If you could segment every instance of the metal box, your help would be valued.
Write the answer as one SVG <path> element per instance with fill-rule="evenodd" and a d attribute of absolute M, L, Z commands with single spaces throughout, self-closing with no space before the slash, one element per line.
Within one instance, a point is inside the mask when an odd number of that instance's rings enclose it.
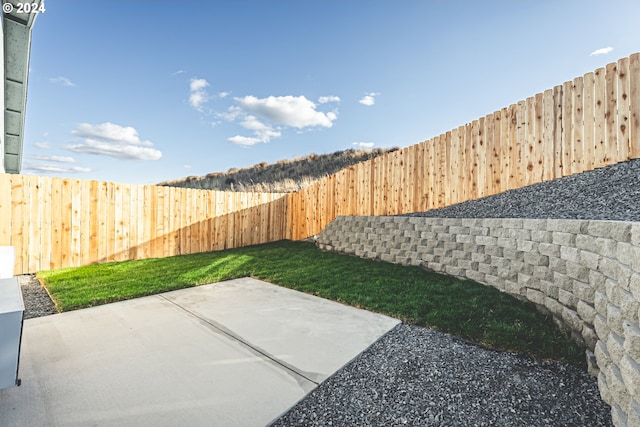
<path fill-rule="evenodd" d="M 17 277 L 0 279 L 0 389 L 7 388 L 16 385 L 20 385 L 18 374 L 20 349 L 22 333 L 24 310 L 24 303 Z"/>

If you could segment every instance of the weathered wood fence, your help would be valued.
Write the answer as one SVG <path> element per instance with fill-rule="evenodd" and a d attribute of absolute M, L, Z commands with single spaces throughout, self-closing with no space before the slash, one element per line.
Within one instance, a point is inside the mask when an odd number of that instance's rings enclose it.
<path fill-rule="evenodd" d="M 16 246 L 16 274 L 98 262 L 168 256 L 237 247 L 287 238 L 296 240 L 317 234 L 338 215 L 389 215 L 427 210 L 593 169 L 640 157 L 640 54 L 634 54 L 429 140 L 350 167 L 294 194 L 229 193 L 212 191 L 15 175 L 0 175 L 0 245 Z"/>

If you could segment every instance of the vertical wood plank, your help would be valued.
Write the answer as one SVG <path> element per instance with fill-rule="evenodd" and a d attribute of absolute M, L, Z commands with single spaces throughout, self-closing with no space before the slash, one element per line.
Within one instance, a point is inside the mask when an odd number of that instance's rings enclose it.
<path fill-rule="evenodd" d="M 502 111 L 496 111 L 493 115 L 493 136 L 491 139 L 490 147 L 488 145 L 491 168 L 490 166 L 490 174 L 488 178 L 489 194 L 496 194 L 500 192 L 501 160 L 502 132 Z"/>
<path fill-rule="evenodd" d="M 572 162 L 571 173 L 574 174 L 582 172 L 585 170 L 584 161 L 584 142 L 583 138 L 584 128 L 583 101 L 583 96 L 584 86 L 582 77 L 578 77 L 573 80 L 572 88 L 573 92 L 573 98 L 572 102 L 573 106 L 572 121 L 572 128 L 573 132 L 572 139 L 572 153 L 571 158 Z"/>
<path fill-rule="evenodd" d="M 493 143 L 495 120 L 493 114 L 490 114 L 485 117 L 484 134 L 481 146 L 481 153 L 482 163 L 480 163 L 479 167 L 482 171 L 481 178 L 479 185 L 482 189 L 482 197 L 493 194 L 492 189 L 493 166 L 492 162 L 493 156 Z"/>
<path fill-rule="evenodd" d="M 631 151 L 629 131 L 630 123 L 629 119 L 630 115 L 630 69 L 629 58 L 623 58 L 618 61 L 617 68 L 617 78 L 618 76 L 617 89 L 617 153 L 616 162 L 626 161 L 631 159 Z"/>
<path fill-rule="evenodd" d="M 595 148 L 595 105 L 594 94 L 595 80 L 593 72 L 584 74 L 583 79 L 583 151 L 582 162 L 584 170 L 591 170 L 594 168 Z"/>
<path fill-rule="evenodd" d="M 599 168 L 605 165 L 607 161 L 606 132 L 606 89 L 605 76 L 606 72 L 604 68 L 598 68 L 594 73 L 594 128 L 595 132 L 594 139 L 594 168 Z"/>
<path fill-rule="evenodd" d="M 616 160 L 618 156 L 617 133 L 618 132 L 617 99 L 618 92 L 617 88 L 618 72 L 616 63 L 609 63 L 605 69 L 606 106 L 605 115 L 605 144 L 606 154 L 603 160 L 603 166 L 609 165 Z"/>
<path fill-rule="evenodd" d="M 0 174 L 0 224 L 11 224 L 11 227 L 7 226 L 0 227 L 0 245 L 4 246 L 8 246 L 12 245 L 11 239 L 13 222 L 12 219 L 12 191 L 11 174 Z"/>
<path fill-rule="evenodd" d="M 555 122 L 554 115 L 554 103 L 553 90 L 549 89 L 543 93 L 542 106 L 542 123 L 541 150 L 543 154 L 542 175 L 542 181 L 554 180 L 555 176 L 554 174 L 555 146 L 554 134 L 555 132 L 554 126 Z"/>
<path fill-rule="evenodd" d="M 69 182 L 71 193 L 71 214 L 70 255 L 69 261 L 71 266 L 76 267 L 81 265 L 81 242 L 82 238 L 81 233 L 82 212 L 81 185 L 80 180 L 74 179 Z"/>
<path fill-rule="evenodd" d="M 72 246 L 71 239 L 72 217 L 72 198 L 71 183 L 70 179 L 62 179 L 61 200 L 62 200 L 61 221 L 61 248 L 62 258 L 60 267 L 71 267 L 71 260 Z"/>
<path fill-rule="evenodd" d="M 28 179 L 29 185 L 28 191 L 29 195 L 28 211 L 30 215 L 28 222 L 29 228 L 28 251 L 28 265 L 27 270 L 23 273 L 34 272 L 40 269 L 42 253 L 42 237 L 41 239 L 43 214 L 42 209 L 43 196 L 42 185 L 40 177 L 32 176 Z"/>
<path fill-rule="evenodd" d="M 630 145 L 630 158 L 640 158 L 640 53 L 636 53 L 630 56 L 629 72 L 630 102 L 630 127 L 629 131 Z"/>
<path fill-rule="evenodd" d="M 563 149 L 562 166 L 562 176 L 572 175 L 572 170 L 573 158 L 572 160 L 574 142 L 573 139 L 574 134 L 573 131 L 573 86 L 572 82 L 565 82 L 563 85 L 562 110 L 562 145 Z"/>
<path fill-rule="evenodd" d="M 52 245 L 52 179 L 49 177 L 40 177 L 41 189 L 39 197 L 39 208 L 41 211 L 41 223 L 37 225 L 42 227 L 41 235 L 40 264 L 37 270 L 48 270 L 51 263 Z M 30 271 L 30 273 L 34 273 L 36 271 Z"/>
<path fill-rule="evenodd" d="M 563 176 L 563 147 L 562 143 L 563 123 L 563 86 L 559 85 L 553 88 L 554 110 L 554 179 L 559 178 Z"/>

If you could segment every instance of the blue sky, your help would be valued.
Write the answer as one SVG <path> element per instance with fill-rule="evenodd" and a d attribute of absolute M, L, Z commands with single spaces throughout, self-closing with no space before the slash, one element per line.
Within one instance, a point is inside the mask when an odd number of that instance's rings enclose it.
<path fill-rule="evenodd" d="M 304 156 L 354 148 L 405 146 L 415 144 L 640 50 L 640 1 L 543 1 L 293 0 L 144 1 L 46 0 L 46 12 L 37 17 L 33 30 L 22 173 L 29 174 L 145 184 Z"/>

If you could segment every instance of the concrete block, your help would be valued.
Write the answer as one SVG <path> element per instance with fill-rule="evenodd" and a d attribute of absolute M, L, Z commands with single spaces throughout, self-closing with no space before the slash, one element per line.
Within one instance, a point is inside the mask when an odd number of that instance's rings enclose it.
<path fill-rule="evenodd" d="M 498 270 L 499 269 L 494 266 L 493 266 L 486 264 L 480 264 L 479 262 L 478 267 L 478 271 L 484 274 L 497 276 Z"/>
<path fill-rule="evenodd" d="M 441 233 L 437 233 L 437 240 L 444 242 L 455 242 L 455 235 L 450 234 L 447 232 L 443 232 Z"/>
<path fill-rule="evenodd" d="M 616 362 L 609 364 L 605 370 L 606 374 L 607 382 L 609 389 L 614 400 L 618 405 L 623 406 L 627 406 L 630 399 L 622 374 L 619 369 Z"/>
<path fill-rule="evenodd" d="M 631 322 L 638 323 L 639 319 L 638 316 L 638 312 L 640 309 L 640 301 L 634 298 L 632 293 L 623 289 L 619 289 L 620 299 L 620 308 L 624 319 Z"/>
<path fill-rule="evenodd" d="M 460 218 L 443 218 L 443 225 L 448 226 L 460 226 L 462 222 L 462 219 Z"/>
<path fill-rule="evenodd" d="M 449 233 L 459 235 L 469 235 L 470 231 L 470 228 L 465 226 L 449 224 L 450 225 L 449 229 Z M 458 224 L 461 224 L 461 220 L 459 218 L 458 220 Z"/>
<path fill-rule="evenodd" d="M 578 263 L 592 270 L 597 270 L 599 261 L 601 257 L 600 255 L 590 251 L 586 250 L 579 250 Z"/>
<path fill-rule="evenodd" d="M 554 272 L 563 273 L 561 274 L 566 274 L 566 261 L 552 256 L 549 256 L 549 268 Z"/>
<path fill-rule="evenodd" d="M 602 290 L 604 293 L 606 278 L 606 276 L 599 272 L 594 270 L 590 270 L 589 273 L 589 284 L 598 290 Z"/>
<path fill-rule="evenodd" d="M 598 338 L 594 328 L 587 324 L 583 323 L 583 328 L 581 334 L 583 338 L 588 349 L 593 350 L 598 340 Z"/>
<path fill-rule="evenodd" d="M 484 283 L 486 275 L 483 273 L 479 271 L 470 270 L 466 270 L 465 272 L 465 276 L 469 279 L 480 283 Z"/>
<path fill-rule="evenodd" d="M 493 257 L 503 257 L 503 247 L 495 246 L 486 246 L 484 249 L 484 253 Z"/>
<path fill-rule="evenodd" d="M 536 304 L 543 305 L 544 305 L 545 300 L 545 296 L 543 292 L 537 290 L 531 289 L 527 289 L 526 292 L 526 296 L 528 300 Z"/>
<path fill-rule="evenodd" d="M 636 399 L 631 399 L 626 413 L 627 417 L 627 426 L 635 427 L 640 425 L 640 404 Z"/>
<path fill-rule="evenodd" d="M 634 295 L 634 298 L 640 300 L 640 273 L 633 273 L 630 277 L 629 284 L 629 288 L 630 292 Z"/>
<path fill-rule="evenodd" d="M 607 309 L 607 323 L 612 332 L 614 332 L 620 336 L 624 336 L 624 331 L 623 324 L 624 320 L 621 309 L 619 307 L 612 304 L 608 304 Z"/>
<path fill-rule="evenodd" d="M 591 305 L 595 304 L 594 303 L 595 288 L 586 283 L 574 279 L 573 286 L 573 294 L 578 298 L 586 302 Z"/>
<path fill-rule="evenodd" d="M 571 291 L 567 291 L 561 288 L 558 292 L 558 301 L 565 306 L 571 308 L 571 309 L 575 309 L 577 304 L 577 299 L 575 296 Z"/>
<path fill-rule="evenodd" d="M 521 228 L 515 229 L 509 228 L 509 232 L 508 237 L 514 240 L 530 241 L 531 239 L 531 234 L 530 230 L 522 229 Z"/>
<path fill-rule="evenodd" d="M 436 272 L 443 272 L 444 270 L 444 264 L 435 262 L 427 262 L 426 265 L 427 265 L 427 269 Z"/>
<path fill-rule="evenodd" d="M 471 257 L 470 259 L 475 262 L 488 264 L 492 263 L 491 262 L 492 257 L 484 253 L 477 253 L 473 252 L 471 253 Z"/>
<path fill-rule="evenodd" d="M 538 243 L 530 240 L 522 240 L 518 239 L 517 241 L 516 239 L 516 249 L 520 251 L 529 252 L 536 252 L 537 254 L 538 248 Z"/>
<path fill-rule="evenodd" d="M 541 289 L 546 295 L 555 299 L 558 299 L 558 295 L 559 289 L 552 281 L 546 280 L 540 280 L 540 285 L 542 289 Z"/>
<path fill-rule="evenodd" d="M 518 250 L 514 248 L 509 248 L 505 247 L 503 250 L 503 257 L 506 259 L 512 260 L 523 261 L 524 257 L 524 252 Z"/>
<path fill-rule="evenodd" d="M 473 243 L 463 243 L 462 246 L 463 250 L 470 253 L 484 254 L 485 250 L 485 246 L 477 245 Z"/>
<path fill-rule="evenodd" d="M 462 250 L 462 243 L 458 243 L 454 241 L 445 241 L 444 244 L 444 248 L 447 250 Z"/>
<path fill-rule="evenodd" d="M 444 270 L 447 274 L 458 277 L 465 277 L 465 270 L 462 268 L 457 266 L 451 265 L 445 265 Z"/>
<path fill-rule="evenodd" d="M 433 249 L 433 254 L 438 256 L 445 257 L 451 257 L 452 253 L 452 250 L 448 250 L 444 248 L 437 247 Z"/>
<path fill-rule="evenodd" d="M 554 271 L 553 276 L 553 280 L 556 285 L 561 289 L 567 291 L 572 291 L 573 287 L 573 279 L 570 277 L 564 274 Z"/>
<path fill-rule="evenodd" d="M 543 255 L 554 257 L 560 257 L 560 246 L 552 243 L 550 243 L 543 242 L 538 244 L 538 252 Z"/>
<path fill-rule="evenodd" d="M 542 231 L 532 230 L 531 233 L 531 240 L 535 242 L 541 243 L 545 243 L 549 244 L 552 243 L 552 232 L 546 231 Z"/>
<path fill-rule="evenodd" d="M 470 235 L 466 234 L 456 234 L 455 237 L 455 242 L 462 243 L 466 243 L 471 244 L 475 243 L 475 236 Z"/>
<path fill-rule="evenodd" d="M 570 261 L 575 263 L 579 263 L 579 251 L 577 248 L 569 246 L 561 246 L 560 249 L 560 258 L 566 261 Z"/>
<path fill-rule="evenodd" d="M 547 223 L 546 219 L 533 219 L 523 218 L 522 223 L 522 228 L 534 231 L 546 231 L 547 229 Z"/>
<path fill-rule="evenodd" d="M 433 225 L 431 230 L 437 234 L 444 234 L 448 233 L 449 226 L 439 225 Z"/>
<path fill-rule="evenodd" d="M 516 282 L 518 279 L 518 275 L 519 273 L 515 271 L 507 269 L 498 269 L 495 271 L 495 275 L 502 279 Z"/>
<path fill-rule="evenodd" d="M 421 232 L 420 231 L 412 230 L 405 230 L 403 233 L 404 237 L 408 237 L 412 239 L 418 240 L 421 236 L 420 237 Z"/>
<path fill-rule="evenodd" d="M 626 413 L 621 406 L 616 403 L 611 405 L 611 416 L 613 425 L 617 427 L 636 427 L 634 426 L 629 426 L 628 422 L 628 418 Z M 623 405 L 626 407 L 629 405 L 625 402 Z M 624 400 L 629 402 L 630 398 Z M 612 398 L 615 399 L 615 396 Z"/>
<path fill-rule="evenodd" d="M 620 235 L 620 230 L 615 230 L 619 228 L 621 223 L 617 223 L 612 221 L 603 221 L 593 220 L 588 222 L 587 231 L 583 234 L 588 234 L 595 237 L 599 237 L 610 238 L 615 234 Z M 628 226 L 628 233 L 630 238 L 630 226 Z"/>
<path fill-rule="evenodd" d="M 420 233 L 420 238 L 430 241 L 436 240 L 438 234 L 429 230 L 421 230 Z"/>
<path fill-rule="evenodd" d="M 618 365 L 620 362 L 624 354 L 624 338 L 612 330 L 609 334 L 606 342 L 608 351 L 611 356 L 612 363 Z"/>
<path fill-rule="evenodd" d="M 576 306 L 576 311 L 585 322 L 589 324 L 593 324 L 597 312 L 593 306 L 587 303 L 582 300 L 578 300 Z"/>
<path fill-rule="evenodd" d="M 582 331 L 584 323 L 576 311 L 570 308 L 565 306 L 562 311 L 561 315 L 564 322 L 569 326 L 572 331 L 580 333 Z"/>
<path fill-rule="evenodd" d="M 640 360 L 640 328 L 638 324 L 627 321 L 625 321 L 623 325 L 624 329 L 624 350 L 628 355 L 636 360 Z"/>
<path fill-rule="evenodd" d="M 518 283 L 513 281 L 507 280 L 504 281 L 505 287 L 505 292 L 506 292 L 515 296 L 525 296 L 523 295 L 526 291 L 526 288 L 525 288 Z"/>
<path fill-rule="evenodd" d="M 520 285 L 526 287 L 531 288 L 534 286 L 530 286 L 534 280 L 535 279 L 531 276 L 523 273 L 517 273 L 517 281 Z"/>
<path fill-rule="evenodd" d="M 545 295 L 544 306 L 554 315 L 559 316 L 561 313 L 563 305 L 555 298 L 553 298 L 547 295 Z"/>
<path fill-rule="evenodd" d="M 490 236 L 475 236 L 475 243 L 479 245 L 491 246 L 495 246 L 497 243 L 498 239 L 494 237 Z"/>
<path fill-rule="evenodd" d="M 525 252 L 524 255 L 524 262 L 531 265 L 536 266 L 549 266 L 549 257 L 535 252 Z"/>
<path fill-rule="evenodd" d="M 481 225 L 482 223 L 482 219 L 480 218 L 464 218 L 462 219 L 461 220 L 461 225 L 467 227 L 476 227 Z"/>
<path fill-rule="evenodd" d="M 640 223 L 636 222 L 635 222 L 631 224 L 630 236 L 630 240 L 629 242 L 637 246 L 640 246 Z"/>
<path fill-rule="evenodd" d="M 505 289 L 505 280 L 498 277 L 494 275 L 489 274 L 485 274 L 484 283 L 485 283 L 493 287 L 502 291 L 506 290 Z"/>
<path fill-rule="evenodd" d="M 614 304 L 619 307 L 621 305 L 620 290 L 618 283 L 615 280 L 607 279 L 605 281 L 605 291 L 607 298 L 609 302 Z"/>
<path fill-rule="evenodd" d="M 638 364 L 636 360 L 633 359 L 627 355 L 623 355 L 622 359 L 619 366 L 621 374 L 627 389 L 630 393 L 632 397 L 636 399 L 640 399 L 640 364 Z"/>
<path fill-rule="evenodd" d="M 467 259 L 458 259 L 458 261 L 457 266 L 465 270 L 469 270 L 478 271 L 478 263 Z"/>
<path fill-rule="evenodd" d="M 594 291 L 594 307 L 597 312 L 606 317 L 607 315 L 607 308 L 609 301 L 605 293 L 599 290 Z"/>
<path fill-rule="evenodd" d="M 393 216 L 392 218 L 392 222 L 398 224 L 405 224 L 409 223 L 409 221 L 410 217 L 400 216 Z"/>
<path fill-rule="evenodd" d="M 512 229 L 522 229 L 523 227 L 524 220 L 521 218 L 501 218 L 503 219 L 498 219 L 499 223 L 505 228 Z"/>
<path fill-rule="evenodd" d="M 516 272 L 523 273 L 528 275 L 532 275 L 533 273 L 533 266 L 527 264 L 522 261 L 518 261 L 514 260 L 511 264 L 511 269 Z"/>
<path fill-rule="evenodd" d="M 603 401 L 611 405 L 613 398 L 609 390 L 604 369 L 600 366 L 601 371 L 598 375 L 598 388 Z"/>
<path fill-rule="evenodd" d="M 506 219 L 500 218 L 483 218 L 481 223 L 483 227 L 492 228 L 499 228 L 503 227 L 504 221 Z"/>
<path fill-rule="evenodd" d="M 572 278 L 582 282 L 588 282 L 589 278 L 589 269 L 575 262 L 567 261 L 566 264 L 566 275 Z"/>
<path fill-rule="evenodd" d="M 574 246 L 576 240 L 576 236 L 577 235 L 561 231 L 552 231 L 552 243 L 562 246 L 570 246 L 570 247 Z"/>
<path fill-rule="evenodd" d="M 497 237 L 496 245 L 504 248 L 517 249 L 517 242 L 514 240 L 510 238 L 504 237 L 499 237 L 498 239 Z"/>
<path fill-rule="evenodd" d="M 490 230 L 488 235 L 493 237 L 500 238 L 509 238 L 509 230 L 502 227 L 492 227 L 488 229 Z"/>
<path fill-rule="evenodd" d="M 600 370 L 598 367 L 595 355 L 594 354 L 591 350 L 587 349 L 585 352 L 587 363 L 587 370 L 590 375 L 596 378 L 600 372 Z"/>
<path fill-rule="evenodd" d="M 549 266 L 535 266 L 533 270 L 533 275 L 536 279 L 541 280 L 546 280 L 548 281 L 553 280 L 553 271 L 552 271 L 547 267 Z"/>
<path fill-rule="evenodd" d="M 475 236 L 489 236 L 490 232 L 490 229 L 485 227 L 476 227 L 472 226 L 471 225 L 469 234 Z"/>
<path fill-rule="evenodd" d="M 594 350 L 594 354 L 595 354 L 598 365 L 601 370 L 606 368 L 612 361 L 610 354 L 606 345 L 606 342 L 601 339 L 599 339 L 596 344 Z"/>
<path fill-rule="evenodd" d="M 499 269 L 510 269 L 512 263 L 510 259 L 499 257 L 491 257 L 490 260 L 490 264 L 495 267 Z"/>
<path fill-rule="evenodd" d="M 595 330 L 599 338 L 606 342 L 608 336 L 611 331 L 608 326 L 606 317 L 600 314 L 597 314 L 594 319 L 593 324 Z"/>

